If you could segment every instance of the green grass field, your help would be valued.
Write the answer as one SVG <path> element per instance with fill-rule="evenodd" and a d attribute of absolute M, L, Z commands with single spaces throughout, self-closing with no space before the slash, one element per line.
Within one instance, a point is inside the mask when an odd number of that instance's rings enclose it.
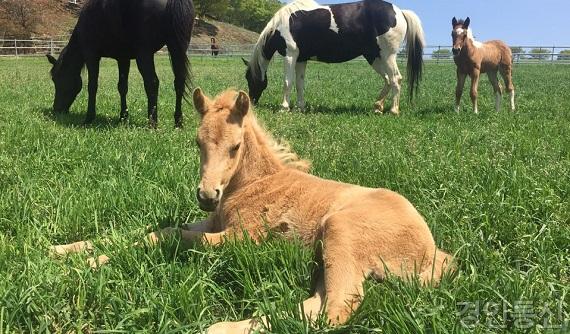
<path fill-rule="evenodd" d="M 372 104 L 380 88 L 380 80 L 364 61 L 332 66 L 310 62 L 307 71 L 308 113 L 280 113 L 282 65 L 274 63 L 269 74 L 270 86 L 256 112 L 273 134 L 288 140 L 296 152 L 312 161 L 314 175 L 367 186 L 389 188 L 405 195 L 425 217 L 440 247 L 458 256 L 459 273 L 436 288 L 424 288 L 392 278 L 382 282 L 368 281 L 363 305 L 346 326 L 332 330 L 321 321 L 312 329 L 295 314 L 296 304 L 309 296 L 313 251 L 275 238 L 255 247 L 251 242 L 229 243 L 217 248 L 204 246 L 183 253 L 174 244 L 152 249 L 131 247 L 152 229 L 195 221 L 204 217 L 195 200 L 199 162 L 194 140 L 198 118 L 191 105 L 185 104 L 185 129 L 173 130 L 174 80 L 166 57 L 157 58 L 160 81 L 159 130 L 146 128 L 146 99 L 139 74 L 133 66 L 129 96 L 130 123 L 118 123 L 119 103 L 115 62 L 107 61 L 102 65 L 95 126 L 82 127 L 87 103 L 85 88 L 67 116 L 52 117 L 50 110 L 53 89 L 44 58 L 0 59 L 0 333 L 24 332 L 91 333 L 147 332 L 152 333 L 195 333 L 217 321 L 236 320 L 261 314 L 270 314 L 273 333 L 461 333 L 570 331 L 570 67 L 562 65 L 516 65 L 514 79 L 517 90 L 517 113 L 494 113 L 494 97 L 486 77 L 480 88 L 480 115 L 472 114 L 467 90 L 461 114 L 453 112 L 455 77 L 453 65 L 427 64 L 421 93 L 414 106 L 404 100 L 402 117 L 380 116 L 372 113 Z M 211 96 L 228 87 L 247 88 L 240 59 L 212 59 L 192 58 L 195 84 Z M 85 266 L 86 254 L 57 259 L 48 257 L 48 246 L 90 238 L 96 245 L 95 254 L 108 254 L 113 261 L 96 272 Z"/>

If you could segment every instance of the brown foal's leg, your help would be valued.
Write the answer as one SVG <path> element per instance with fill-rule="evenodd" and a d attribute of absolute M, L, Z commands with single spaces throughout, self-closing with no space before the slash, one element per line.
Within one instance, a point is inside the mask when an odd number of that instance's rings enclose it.
<path fill-rule="evenodd" d="M 458 69 L 457 70 L 457 82 L 456 89 L 455 94 L 456 92 L 455 108 L 456 112 L 460 112 L 460 103 L 463 92 L 464 86 L 466 79 L 467 75 L 463 73 Z"/>
<path fill-rule="evenodd" d="M 495 95 L 495 109 L 498 113 L 500 110 L 501 101 L 502 95 L 502 89 L 499 82 L 496 71 L 491 71 L 487 73 L 488 75 L 489 80 L 491 83 L 493 87 Z"/>
<path fill-rule="evenodd" d="M 473 106 L 473 110 L 475 114 L 478 114 L 478 106 L 477 102 L 478 92 L 478 85 L 480 76 L 480 72 L 479 70 L 475 70 L 471 75 L 471 89 L 470 94 Z"/>

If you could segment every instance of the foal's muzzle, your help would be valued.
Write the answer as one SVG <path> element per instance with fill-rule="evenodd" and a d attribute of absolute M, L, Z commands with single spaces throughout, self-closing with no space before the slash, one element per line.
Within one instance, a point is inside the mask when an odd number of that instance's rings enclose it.
<path fill-rule="evenodd" d="M 221 197 L 221 189 L 216 189 L 213 191 L 205 191 L 198 187 L 196 196 L 198 201 L 199 208 L 207 212 L 211 212 L 215 211 L 220 201 Z"/>

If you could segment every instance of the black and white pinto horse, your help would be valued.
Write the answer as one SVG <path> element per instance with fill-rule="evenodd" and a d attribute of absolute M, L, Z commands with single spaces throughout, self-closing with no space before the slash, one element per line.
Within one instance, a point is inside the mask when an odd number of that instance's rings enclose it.
<path fill-rule="evenodd" d="M 248 83 L 250 96 L 256 104 L 267 85 L 267 67 L 276 51 L 284 57 L 284 95 L 282 106 L 283 110 L 289 110 L 292 85 L 296 80 L 297 105 L 302 111 L 305 105 L 304 96 L 304 82 L 307 60 L 315 60 L 328 63 L 339 63 L 363 56 L 378 74 L 384 79 L 385 83 L 374 106 L 376 112 L 383 112 L 385 100 L 391 88 L 394 100 L 390 113 L 399 115 L 399 104 L 402 78 L 396 60 L 397 54 L 404 40 L 407 40 L 408 74 L 410 99 L 418 88 L 422 73 L 423 61 L 424 34 L 420 19 L 410 10 L 401 10 L 396 6 L 381 0 L 364 0 L 359 2 L 330 5 L 320 5 L 312 0 L 297 0 L 281 8 L 273 17 L 261 33 L 249 62 L 244 60 L 247 66 L 246 77 Z"/>
<path fill-rule="evenodd" d="M 81 70 L 86 65 L 88 73 L 88 108 L 85 122 L 90 124 L 96 117 L 96 96 L 98 87 L 99 65 L 102 56 L 117 59 L 119 71 L 118 89 L 121 99 L 120 119 L 126 119 L 128 115 L 126 97 L 128 90 L 128 79 L 131 59 L 135 59 L 143 80 L 148 102 L 148 111 L 149 125 L 155 128 L 157 124 L 157 105 L 159 82 L 155 69 L 154 53 L 167 45 L 175 80 L 176 103 L 174 117 L 176 127 L 182 126 L 183 119 L 181 107 L 181 101 L 190 84 L 190 70 L 187 52 L 191 37 L 195 14 L 192 0 L 88 0 L 83 8 L 68 44 L 63 50 L 58 59 L 48 55 L 48 59 L 52 65 L 51 74 L 55 87 L 55 94 L 53 108 L 56 113 L 67 112 L 82 88 Z"/>

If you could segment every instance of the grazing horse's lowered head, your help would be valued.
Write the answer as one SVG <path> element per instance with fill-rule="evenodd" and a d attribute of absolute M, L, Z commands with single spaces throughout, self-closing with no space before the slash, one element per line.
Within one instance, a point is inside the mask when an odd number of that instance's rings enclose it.
<path fill-rule="evenodd" d="M 263 92 L 267 87 L 268 83 L 266 70 L 262 71 L 259 65 L 253 62 L 249 62 L 242 58 L 242 60 L 247 67 L 246 74 L 246 79 L 248 83 L 249 95 L 253 103 L 257 104 Z"/>
<path fill-rule="evenodd" d="M 47 59 L 52 65 L 50 72 L 51 78 L 55 86 L 55 95 L 53 105 L 53 111 L 56 113 L 67 113 L 82 88 L 81 68 L 82 64 L 79 67 L 77 71 L 62 71 L 61 69 L 62 63 L 61 56 L 59 60 L 48 54 Z"/>
<path fill-rule="evenodd" d="M 470 20 L 469 16 L 464 20 L 458 20 L 453 16 L 452 23 L 453 30 L 452 33 L 452 40 L 453 44 L 452 51 L 455 56 L 459 55 L 464 46 L 467 38 L 473 38 L 472 35 L 471 30 L 469 30 Z"/>

